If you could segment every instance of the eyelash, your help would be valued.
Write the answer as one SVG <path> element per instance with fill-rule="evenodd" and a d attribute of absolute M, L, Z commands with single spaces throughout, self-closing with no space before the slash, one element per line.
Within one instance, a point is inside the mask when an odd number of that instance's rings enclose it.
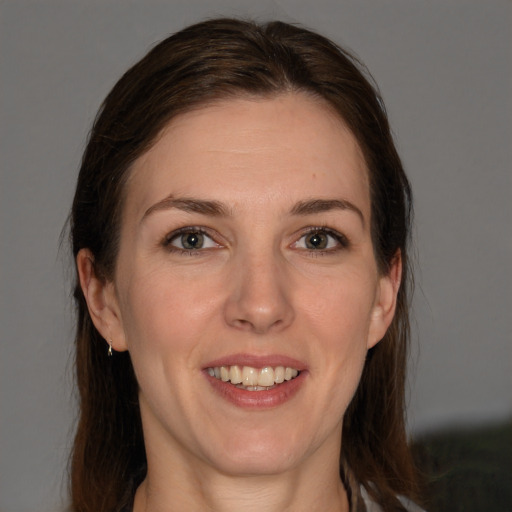
<path fill-rule="evenodd" d="M 308 228 L 303 232 L 298 240 L 293 244 L 296 244 L 305 237 L 309 235 L 319 233 L 324 234 L 331 237 L 335 239 L 338 245 L 332 248 L 322 249 L 302 249 L 314 256 L 319 256 L 331 254 L 335 253 L 342 250 L 348 249 L 350 246 L 350 241 L 346 236 L 339 232 L 331 228 L 324 226 L 317 226 Z"/>
<path fill-rule="evenodd" d="M 200 256 L 208 248 L 194 249 L 183 249 L 173 246 L 172 243 L 174 241 L 182 235 L 187 234 L 193 234 L 191 233 L 202 235 L 208 238 L 213 242 L 218 245 L 210 231 L 202 227 L 196 226 L 186 226 L 178 229 L 165 236 L 162 244 L 169 252 L 187 256 Z"/>
<path fill-rule="evenodd" d="M 166 235 L 162 242 L 162 244 L 169 252 L 187 256 L 198 256 L 208 249 L 212 249 L 213 247 L 194 249 L 183 249 L 172 245 L 172 242 L 182 235 L 187 234 L 197 234 L 202 235 L 208 238 L 214 243 L 219 246 L 211 232 L 211 231 L 199 226 L 188 226 L 178 229 Z M 308 228 L 302 232 L 299 238 L 291 246 L 296 246 L 303 238 L 313 234 L 324 234 L 334 239 L 339 244 L 334 247 L 323 249 L 311 249 L 307 248 L 301 249 L 313 256 L 319 256 L 331 254 L 350 248 L 350 242 L 346 236 L 333 229 L 323 226 L 317 226 Z"/>

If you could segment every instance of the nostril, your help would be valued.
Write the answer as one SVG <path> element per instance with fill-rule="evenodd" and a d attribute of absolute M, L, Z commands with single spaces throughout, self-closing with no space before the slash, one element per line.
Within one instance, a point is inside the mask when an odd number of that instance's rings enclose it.
<path fill-rule="evenodd" d="M 256 320 L 235 319 L 231 324 L 235 327 L 241 330 L 246 331 L 251 331 L 257 334 L 263 334 L 270 330 L 278 327 L 285 322 L 281 319 L 279 319 L 272 322 L 269 322 L 265 320 L 260 321 Z"/>
<path fill-rule="evenodd" d="M 249 321 L 241 319 L 235 319 L 232 323 L 234 326 L 244 330 L 248 330 L 253 328 L 252 324 Z"/>

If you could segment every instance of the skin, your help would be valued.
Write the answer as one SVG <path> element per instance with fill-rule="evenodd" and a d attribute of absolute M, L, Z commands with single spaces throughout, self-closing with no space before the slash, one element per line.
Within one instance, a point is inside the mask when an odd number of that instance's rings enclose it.
<path fill-rule="evenodd" d="M 393 317 L 400 278 L 400 258 L 396 258 L 388 275 L 379 275 L 370 234 L 370 200 L 367 168 L 357 141 L 341 120 L 324 103 L 303 94 L 287 94 L 271 99 L 231 99 L 173 118 L 154 146 L 134 163 L 128 184 L 122 222 L 120 247 L 114 279 L 104 282 L 95 276 L 92 253 L 80 250 L 77 261 L 82 286 L 95 326 L 116 351 L 130 351 L 140 388 L 140 403 L 148 461 L 148 476 L 136 493 L 135 511 L 150 510 L 281 511 L 348 510 L 348 500 L 339 476 L 342 418 L 359 382 L 367 351 L 383 337 Z M 210 361 L 240 353 L 265 357 L 286 356 L 300 361 L 306 371 L 296 394 L 274 407 L 243 408 L 223 398 L 213 387 L 203 371 Z M 192 198 L 223 203 L 225 212 L 215 215 L 173 207 L 166 198 Z M 207 232 L 203 249 L 183 250 L 177 228 L 201 227 Z M 342 201 L 351 207 L 297 213 L 297 205 L 313 199 Z M 327 249 L 307 249 L 311 227 L 328 242 Z"/>

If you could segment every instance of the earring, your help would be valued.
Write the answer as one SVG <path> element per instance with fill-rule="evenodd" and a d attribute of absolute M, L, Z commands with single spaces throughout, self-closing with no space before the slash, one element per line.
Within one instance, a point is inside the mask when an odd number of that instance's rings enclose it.
<path fill-rule="evenodd" d="M 108 344 L 109 344 L 107 353 L 108 357 L 112 357 L 113 356 L 112 341 L 109 341 Z"/>

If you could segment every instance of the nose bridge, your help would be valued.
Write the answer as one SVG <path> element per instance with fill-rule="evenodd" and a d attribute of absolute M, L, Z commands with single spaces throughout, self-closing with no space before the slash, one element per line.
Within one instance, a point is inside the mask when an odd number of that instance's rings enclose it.
<path fill-rule="evenodd" d="M 256 333 L 264 333 L 270 330 L 281 329 L 289 325 L 293 319 L 293 309 L 291 301 L 291 289 L 285 262 L 271 242 L 257 248 L 253 248 L 240 252 L 236 265 L 237 269 L 232 273 L 231 290 L 226 307 L 226 317 L 229 324 L 239 329 L 250 330 Z"/>

